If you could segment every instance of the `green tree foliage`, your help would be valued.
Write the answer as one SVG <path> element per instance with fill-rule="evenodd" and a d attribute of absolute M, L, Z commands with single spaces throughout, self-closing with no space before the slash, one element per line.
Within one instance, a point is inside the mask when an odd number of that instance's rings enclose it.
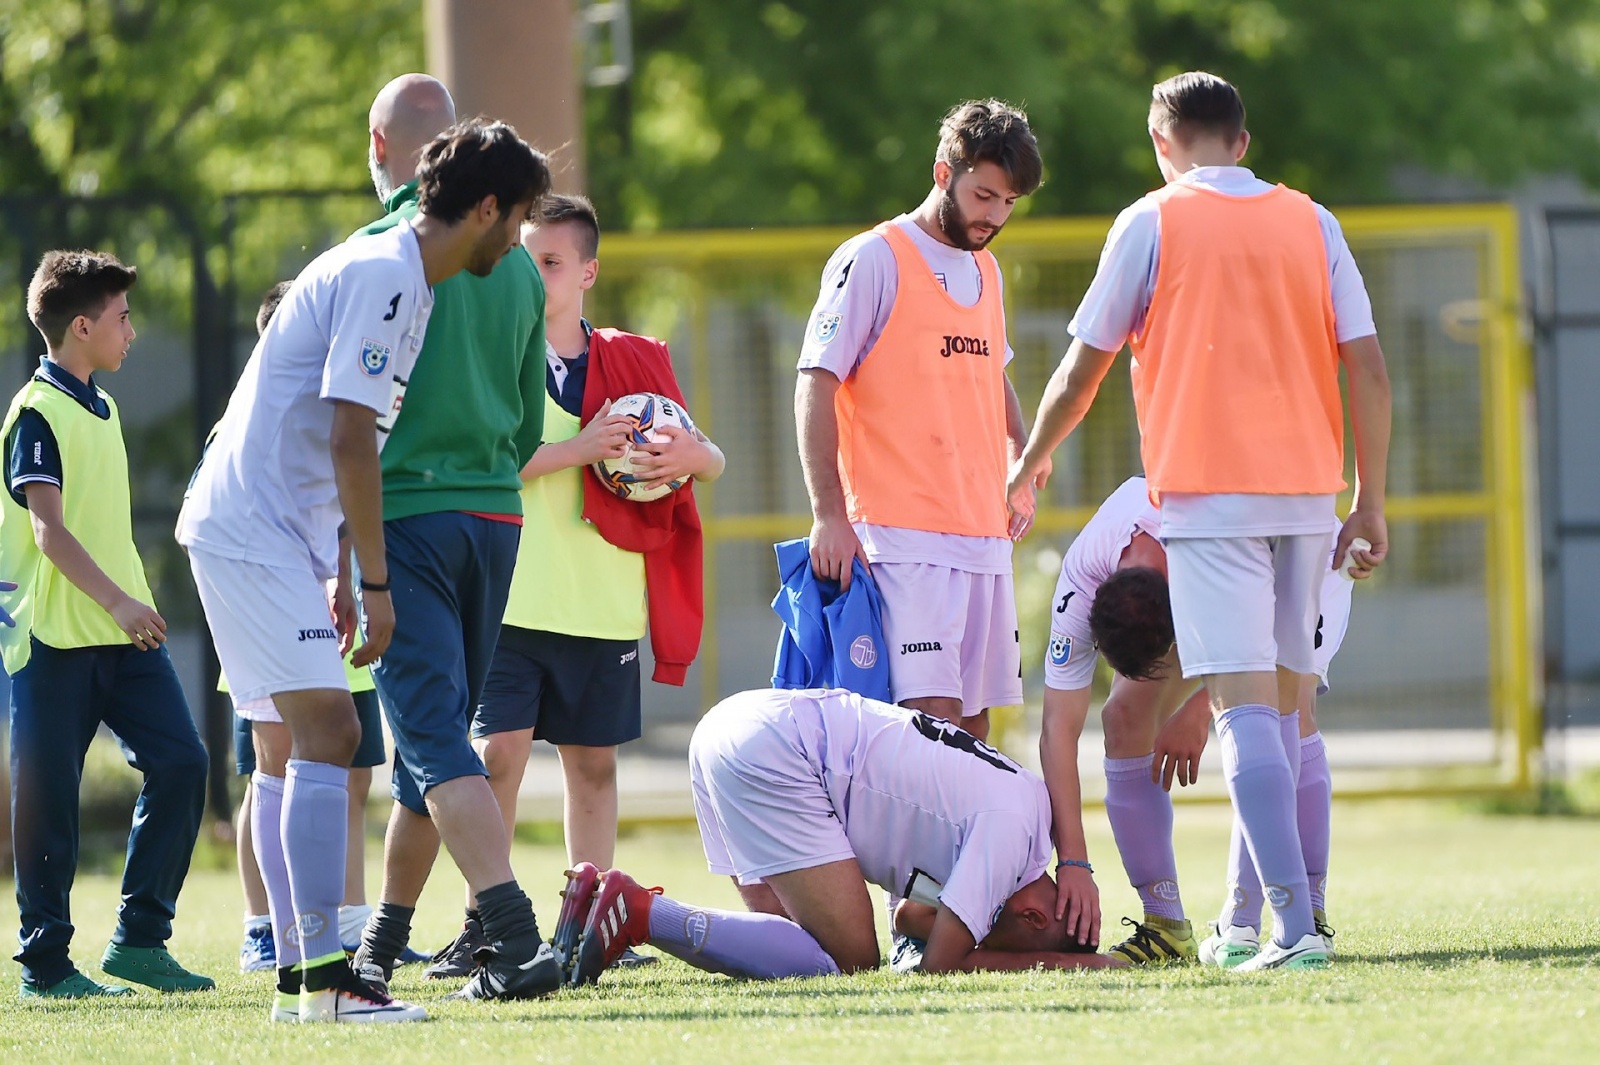
<path fill-rule="evenodd" d="M 185 199 L 261 187 L 359 188 L 365 183 L 365 112 L 375 91 L 394 73 L 419 68 L 422 60 L 421 0 L 0 0 L 0 187 L 9 192 L 104 194 L 134 190 L 168 192 Z"/>
<path fill-rule="evenodd" d="M 1052 214 L 1115 210 L 1157 181 L 1143 125 L 1152 82 L 1187 69 L 1209 68 L 1241 86 L 1256 141 L 1249 160 L 1264 176 L 1298 185 L 1332 203 L 1390 199 L 1395 170 L 1404 165 L 1497 188 L 1531 172 L 1572 172 L 1599 184 L 1600 18 L 1591 0 L 989 0 L 719 0 L 632 0 L 636 77 L 620 88 L 590 90 L 588 158 L 593 192 L 610 217 L 636 227 L 822 222 L 880 217 L 905 209 L 925 192 L 939 115 L 960 98 L 992 94 L 1026 106 L 1044 145 L 1048 182 L 1027 209 Z"/>

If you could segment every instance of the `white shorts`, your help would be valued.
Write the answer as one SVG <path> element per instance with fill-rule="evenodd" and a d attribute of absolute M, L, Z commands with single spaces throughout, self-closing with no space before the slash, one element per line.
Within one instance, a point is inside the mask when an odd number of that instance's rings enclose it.
<path fill-rule="evenodd" d="M 349 690 L 349 682 L 339 651 L 324 584 L 309 571 L 268 566 L 224 557 L 196 548 L 189 548 L 191 568 L 213 642 L 234 699 L 238 715 L 250 720 L 280 721 L 270 698 L 275 693 L 316 689 Z"/>
<path fill-rule="evenodd" d="M 765 877 L 853 858 L 854 853 L 820 775 L 801 748 L 797 730 L 785 727 L 784 716 L 756 715 L 728 708 L 734 697 L 709 711 L 696 727 L 689 750 L 693 804 L 709 869 L 713 874 L 735 876 L 741 884 L 753 884 Z M 758 698 L 766 693 L 747 693 Z"/>
<path fill-rule="evenodd" d="M 1091 685 L 1098 656 L 1093 646 L 1088 618 L 1095 597 L 1085 593 L 1070 579 L 1063 566 L 1052 601 L 1050 640 L 1045 655 L 1044 671 L 1047 688 L 1068 691 L 1081 690 Z M 1328 673 L 1332 659 L 1338 652 L 1349 626 L 1353 583 L 1332 569 L 1332 545 L 1321 581 L 1319 614 L 1313 638 L 1314 672 L 1319 680 L 1318 694 L 1328 692 Z"/>
<path fill-rule="evenodd" d="M 1330 572 L 1332 530 L 1323 533 L 1266 537 L 1169 539 L 1165 542 L 1169 585 L 1178 650 L 1185 678 L 1248 672 L 1272 672 L 1278 665 L 1298 673 L 1316 673 L 1315 638 L 1324 579 Z"/>
<path fill-rule="evenodd" d="M 1023 700 L 1018 622 L 1012 579 L 1009 574 L 979 574 L 926 563 L 875 563 L 870 567 L 883 599 L 883 630 L 888 649 L 891 692 L 895 702 L 928 697 L 960 698 L 964 716 L 973 716 L 991 707 L 1020 705 Z"/>

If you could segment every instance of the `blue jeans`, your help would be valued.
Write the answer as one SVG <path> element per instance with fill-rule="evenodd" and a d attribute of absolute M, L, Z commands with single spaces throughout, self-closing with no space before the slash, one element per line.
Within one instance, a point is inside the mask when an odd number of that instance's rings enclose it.
<path fill-rule="evenodd" d="M 427 816 L 424 795 L 434 786 L 466 775 L 488 776 L 485 767 L 471 745 L 469 732 L 499 636 L 520 540 L 520 526 L 458 512 L 436 512 L 384 522 L 387 558 L 396 623 L 393 638 L 373 674 L 396 745 L 391 789 L 395 799 L 414 812 Z"/>
<path fill-rule="evenodd" d="M 46 987 L 72 975 L 70 895 L 79 855 L 79 792 L 85 755 L 98 727 L 104 723 L 118 740 L 128 763 L 144 776 L 129 835 L 115 943 L 138 947 L 161 947 L 169 939 L 176 901 L 187 873 L 202 818 L 208 762 L 166 647 L 143 651 L 130 644 L 56 650 L 33 639 L 31 661 L 13 677 L 10 705 L 10 757 L 17 899 L 20 915 L 19 952 L 14 956 L 27 980 Z"/>

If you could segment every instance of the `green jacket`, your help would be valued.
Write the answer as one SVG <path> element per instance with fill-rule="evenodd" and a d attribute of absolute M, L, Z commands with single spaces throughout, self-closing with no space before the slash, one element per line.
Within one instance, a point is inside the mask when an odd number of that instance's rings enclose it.
<path fill-rule="evenodd" d="M 402 410 L 381 454 L 385 520 L 446 511 L 520 515 L 521 470 L 539 444 L 542 435 L 546 372 L 543 282 L 530 256 L 520 245 L 505 256 L 487 278 L 462 271 L 434 287 L 435 304 Z M 353 238 L 382 232 L 418 213 L 415 182 L 396 190 L 384 204 L 390 213 L 356 232 Z"/>

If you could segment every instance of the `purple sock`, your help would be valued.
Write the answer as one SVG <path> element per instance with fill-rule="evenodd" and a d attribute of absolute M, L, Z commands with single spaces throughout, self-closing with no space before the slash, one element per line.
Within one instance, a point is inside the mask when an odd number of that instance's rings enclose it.
<path fill-rule="evenodd" d="M 1104 764 L 1107 783 L 1105 804 L 1115 841 L 1130 882 L 1138 892 L 1146 915 L 1181 920 L 1185 917 L 1178 887 L 1176 863 L 1172 839 L 1173 813 L 1170 795 L 1158 784 L 1151 781 L 1152 754 L 1139 757 L 1119 759 L 1106 758 Z"/>
<path fill-rule="evenodd" d="M 771 914 L 747 913 L 691 907 L 664 896 L 654 898 L 650 914 L 650 944 L 702 970 L 753 979 L 768 979 L 839 974 L 838 966 L 811 935 L 795 922 Z"/>
<path fill-rule="evenodd" d="M 1313 909 L 1325 910 L 1325 889 L 1331 849 L 1331 810 L 1332 788 L 1330 771 L 1322 738 L 1319 732 L 1300 740 L 1302 766 L 1297 795 L 1297 820 Z"/>
<path fill-rule="evenodd" d="M 1300 779 L 1302 758 L 1299 731 L 1300 716 L 1298 711 L 1287 715 L 1280 715 L 1279 721 L 1280 737 L 1291 773 L 1291 779 L 1295 787 L 1298 788 Z"/>
<path fill-rule="evenodd" d="M 1295 818 L 1295 791 L 1281 736 L 1277 711 L 1267 705 L 1249 704 L 1226 709 L 1216 723 L 1227 785 L 1252 858 L 1263 885 L 1263 895 L 1274 911 L 1275 940 L 1285 947 L 1314 932 L 1306 873 Z"/>
<path fill-rule="evenodd" d="M 282 843 L 303 963 L 318 965 L 343 956 L 337 918 L 344 891 L 348 801 L 348 768 L 292 758 L 288 763 L 282 813 Z"/>
<path fill-rule="evenodd" d="M 301 960 L 299 938 L 290 934 L 294 926 L 293 906 L 281 835 L 281 825 L 285 780 L 256 771 L 252 776 L 252 795 L 251 820 L 252 846 L 268 897 L 270 916 L 278 967 L 296 966 Z"/>
<path fill-rule="evenodd" d="M 1236 812 L 1231 827 L 1228 866 L 1228 897 L 1219 916 L 1219 924 L 1250 928 L 1259 934 L 1261 913 L 1263 904 L 1261 886 L 1244 834 L 1242 822 Z"/>

